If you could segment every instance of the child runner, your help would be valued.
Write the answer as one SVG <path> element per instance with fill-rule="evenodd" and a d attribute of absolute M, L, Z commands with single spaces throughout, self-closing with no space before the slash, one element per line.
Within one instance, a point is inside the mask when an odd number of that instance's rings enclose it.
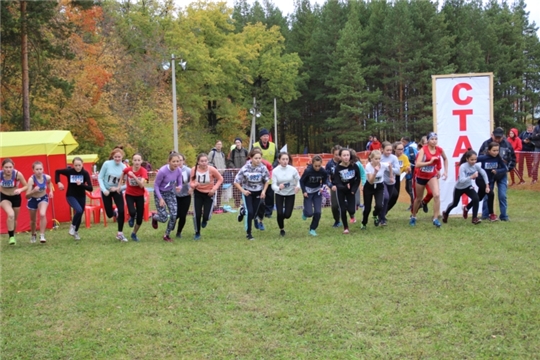
<path fill-rule="evenodd" d="M 393 144 L 394 153 L 398 160 L 400 168 L 399 172 L 395 174 L 395 182 L 394 189 L 389 201 L 388 208 L 389 212 L 394 206 L 399 198 L 400 194 L 401 182 L 401 174 L 405 174 L 410 175 L 411 171 L 411 165 L 408 156 L 404 152 L 404 145 L 399 141 Z"/>
<path fill-rule="evenodd" d="M 200 240 L 200 236 L 201 228 L 205 228 L 212 215 L 214 199 L 214 196 L 221 185 L 223 181 L 223 177 L 216 168 L 208 165 L 208 155 L 204 153 L 200 153 L 197 157 L 196 166 L 192 168 L 190 185 L 193 190 L 194 216 L 194 221 L 195 233 L 194 240 Z"/>
<path fill-rule="evenodd" d="M 274 193 L 271 187 L 271 181 L 273 173 L 273 165 L 263 157 L 261 157 L 261 162 L 267 169 L 269 173 L 269 179 L 268 186 L 270 189 L 267 190 L 269 194 L 265 193 L 265 201 L 263 201 L 263 205 L 260 206 L 258 211 L 255 215 L 254 222 L 254 227 L 260 231 L 264 231 L 265 227 L 263 221 L 268 212 L 268 204 L 270 204 L 270 200 L 266 199 L 266 197 L 271 195 L 273 198 Z M 264 157 L 263 150 L 258 147 L 253 147 L 253 149 L 259 149 Z M 274 204 L 275 200 L 271 200 L 271 203 Z"/>
<path fill-rule="evenodd" d="M 426 188 L 426 194 L 421 203 L 422 208 L 424 213 L 428 213 L 429 209 L 428 204 L 431 200 L 433 198 L 433 194 L 429 185 L 426 185 L 425 190 Z M 416 197 L 416 176 L 419 170 L 414 165 L 414 171 L 412 175 L 413 176 L 412 180 L 413 200 L 413 206 L 414 204 L 414 200 Z M 428 145 L 427 136 L 423 136 L 418 144 L 418 151 Z M 438 172 L 441 168 L 441 165 L 439 161 L 437 168 Z M 418 153 L 416 153 L 415 162 L 416 165 L 416 160 L 418 157 Z M 412 206 L 410 209 L 412 214 Z"/>
<path fill-rule="evenodd" d="M 37 213 L 39 209 L 40 229 L 40 243 L 46 243 L 45 234 L 47 222 L 47 217 L 46 215 L 49 202 L 49 198 L 53 199 L 53 193 L 51 185 L 51 177 L 43 173 L 43 164 L 39 161 L 35 161 L 32 166 L 34 173 L 27 182 L 28 186 L 26 194 L 26 198 L 28 199 L 27 208 L 29 209 L 31 226 L 31 243 L 36 243 L 36 231 Z M 49 193 L 47 196 L 47 189 L 49 189 Z"/>
<path fill-rule="evenodd" d="M 176 238 L 181 238 L 181 234 L 185 225 L 187 216 L 191 203 L 191 199 L 193 192 L 189 184 L 190 180 L 191 170 L 185 163 L 185 157 L 183 154 L 179 154 L 180 156 L 180 162 L 179 166 L 182 172 L 183 185 L 180 191 L 177 191 L 176 195 L 177 203 L 177 212 L 178 226 L 176 234 Z"/>
<path fill-rule="evenodd" d="M 7 225 L 10 245 L 16 245 L 16 240 L 14 234 L 16 229 L 18 216 L 20 211 L 21 201 L 21 193 L 27 190 L 28 187 L 25 179 L 21 172 L 14 169 L 14 163 L 11 159 L 7 158 L 2 161 L 2 169 L 0 172 L 0 207 L 6 212 L 7 218 Z M 18 185 L 22 185 L 21 189 Z"/>
<path fill-rule="evenodd" d="M 444 171 L 442 175 L 443 180 L 447 179 L 448 163 L 447 158 L 444 151 L 441 147 L 437 146 L 438 138 L 436 133 L 432 132 L 427 135 L 428 146 L 424 146 L 418 153 L 416 164 L 417 171 L 416 180 L 416 196 L 412 212 L 409 223 L 412 227 L 416 225 L 416 215 L 421 205 L 423 193 L 426 185 L 429 185 L 432 191 L 434 200 L 433 221 L 433 225 L 440 229 L 441 224 L 438 218 L 440 210 L 440 192 L 438 179 L 442 176 L 439 173 L 440 162 L 442 157 L 444 164 Z"/>
<path fill-rule="evenodd" d="M 495 182 L 499 188 L 499 182 L 506 179 L 506 175 L 508 171 L 507 165 L 501 157 L 499 153 L 500 149 L 499 143 L 495 142 L 491 142 L 488 146 L 486 155 L 482 155 L 478 157 L 478 161 L 487 174 L 489 182 L 488 185 L 491 190 L 488 194 L 487 190 L 487 206 L 489 215 L 488 219 L 492 222 L 500 220 L 494 212 L 494 202 L 495 192 L 494 194 Z M 501 207 L 501 218 L 508 216 L 505 212 L 503 215 L 503 210 Z M 479 198 L 483 199 L 485 195 L 479 192 Z M 506 204 L 506 191 L 504 191 L 504 201 Z M 499 201 L 501 201 L 501 194 L 499 194 Z"/>
<path fill-rule="evenodd" d="M 373 197 L 375 200 L 375 205 L 373 213 L 374 219 L 374 225 L 378 226 L 380 221 L 379 216 L 383 205 L 384 189 L 384 174 L 389 167 L 389 163 L 381 163 L 381 152 L 378 150 L 373 150 L 369 156 L 369 161 L 366 167 L 367 181 L 364 188 L 364 206 L 361 230 L 366 230 L 367 224 L 371 210 Z"/>
<path fill-rule="evenodd" d="M 399 160 L 393 153 L 393 148 L 391 143 L 387 141 L 382 143 L 382 154 L 380 162 L 383 163 L 387 163 L 389 167 L 385 167 L 384 177 L 383 181 L 384 185 L 383 200 L 383 205 L 379 217 L 381 227 L 387 225 L 387 219 L 386 217 L 388 210 L 391 195 L 393 193 L 396 182 L 395 178 L 395 174 L 399 174 L 400 170 Z"/>
<path fill-rule="evenodd" d="M 342 148 L 340 145 L 336 145 L 332 148 L 333 158 L 326 163 L 325 169 L 329 176 L 328 182 L 331 183 L 331 178 L 334 174 L 336 166 L 338 165 L 341 160 L 339 154 Z M 339 207 L 337 199 L 336 191 L 332 190 L 332 187 L 330 187 L 330 195 L 331 209 L 334 221 L 333 227 L 338 227 L 342 226 L 340 219 L 340 214 Z"/>
<path fill-rule="evenodd" d="M 83 160 L 79 157 L 75 157 L 72 162 L 73 167 L 68 167 L 64 169 L 59 169 L 55 171 L 55 182 L 57 185 L 59 190 L 64 190 L 64 186 L 60 180 L 60 175 L 64 175 L 68 180 L 68 184 L 66 194 L 66 200 L 74 212 L 71 225 L 68 233 L 76 240 L 80 240 L 81 239 L 78 232 L 84 212 L 86 203 L 86 191 L 92 192 L 93 188 L 90 175 L 83 167 Z"/>
<path fill-rule="evenodd" d="M 180 166 L 180 156 L 176 151 L 171 151 L 168 158 L 168 163 L 160 168 L 157 173 L 154 183 L 154 198 L 157 211 L 152 214 L 152 228 L 158 229 L 158 222 L 165 223 L 168 219 L 168 224 L 162 240 L 168 242 L 173 242 L 169 235 L 174 229 L 176 223 L 177 207 L 176 193 L 181 190 L 183 182 L 182 173 Z"/>
<path fill-rule="evenodd" d="M 112 159 L 104 162 L 98 177 L 98 180 L 101 191 L 103 204 L 104 209 L 108 218 L 116 217 L 118 230 L 116 239 L 123 242 L 127 242 L 128 240 L 123 233 L 124 220 L 125 216 L 124 211 L 124 200 L 121 189 L 122 177 L 125 166 L 122 161 L 124 155 L 124 151 L 118 147 L 113 149 L 110 155 Z M 113 210 L 113 200 L 117 208 Z"/>
<path fill-rule="evenodd" d="M 468 151 L 464 154 L 460 160 L 460 163 L 458 179 L 454 189 L 453 202 L 448 205 L 446 209 L 442 214 L 443 223 L 447 223 L 450 212 L 457 206 L 463 194 L 466 194 L 471 200 L 470 204 L 473 209 L 473 216 L 472 223 L 476 225 L 482 221 L 478 218 L 479 197 L 473 186 L 472 181 L 480 176 L 484 179 L 485 187 L 485 193 L 490 193 L 488 178 L 487 174 L 477 162 L 477 153 L 469 148 Z"/>
<path fill-rule="evenodd" d="M 281 152 L 278 156 L 279 165 L 273 170 L 272 181 L 271 185 L 275 194 L 275 200 L 278 226 L 280 229 L 280 236 L 284 237 L 286 233 L 284 229 L 284 220 L 290 218 L 294 209 L 295 195 L 300 189 L 299 183 L 300 177 L 297 169 L 290 165 L 289 164 L 290 158 L 288 152 Z"/>
<path fill-rule="evenodd" d="M 313 158 L 311 163 L 304 172 L 300 180 L 300 185 L 304 198 L 302 219 L 305 220 L 309 217 L 313 217 L 310 226 L 309 234 L 312 236 L 317 236 L 316 230 L 320 221 L 322 210 L 322 195 L 321 193 L 323 184 L 330 185 L 329 182 L 328 174 L 324 168 L 322 168 L 322 157 L 316 154 Z"/>
<path fill-rule="evenodd" d="M 356 159 L 351 159 L 350 150 L 344 148 L 340 150 L 341 162 L 336 166 L 332 181 L 332 189 L 337 192 L 338 203 L 340 210 L 341 218 L 344 228 L 343 234 L 349 234 L 349 228 L 347 220 L 347 211 L 351 218 L 351 224 L 356 221 L 354 217 L 356 208 L 355 199 L 355 194 L 359 187 L 361 178 L 359 169 L 356 163 Z"/>
<path fill-rule="evenodd" d="M 367 178 L 366 177 L 366 173 L 361 161 L 360 160 L 357 155 L 356 151 L 354 149 L 350 149 L 352 159 L 356 159 L 356 164 L 359 168 L 361 181 L 360 182 L 359 191 L 356 192 L 355 196 L 356 206 L 356 210 L 363 207 L 361 200 L 361 195 Z"/>
<path fill-rule="evenodd" d="M 249 240 L 254 240 L 252 233 L 252 224 L 258 212 L 259 207 L 264 207 L 264 199 L 267 187 L 269 186 L 269 172 L 267 168 L 262 162 L 262 154 L 261 150 L 257 148 L 253 148 L 249 155 L 251 160 L 247 162 L 240 170 L 235 177 L 234 186 L 242 193 L 244 205 L 239 211 L 238 220 L 240 223 L 247 214 L 245 228 L 247 233 L 246 238 Z"/>
<path fill-rule="evenodd" d="M 142 223 L 144 214 L 145 190 L 145 185 L 148 181 L 148 174 L 146 169 L 142 165 L 142 156 L 138 153 L 133 155 L 132 160 L 133 165 L 126 167 L 123 171 L 126 186 L 125 195 L 125 199 L 129 214 L 130 217 L 128 222 L 129 226 L 134 228 L 131 234 L 131 239 L 137 242 L 141 240 L 137 237 L 137 233 Z"/>

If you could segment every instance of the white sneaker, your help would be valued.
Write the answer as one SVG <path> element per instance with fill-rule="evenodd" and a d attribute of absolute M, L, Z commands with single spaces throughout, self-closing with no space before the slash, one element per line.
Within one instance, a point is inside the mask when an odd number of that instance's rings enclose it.
<path fill-rule="evenodd" d="M 117 234 L 116 239 L 123 242 L 128 242 L 128 239 L 124 236 L 125 235 L 121 232 Z"/>
<path fill-rule="evenodd" d="M 36 243 L 36 236 L 34 233 L 32 236 L 31 234 L 31 238 L 30 242 L 32 243 Z"/>
<path fill-rule="evenodd" d="M 43 234 L 41 234 L 40 237 L 40 243 L 46 243 L 45 235 Z"/>
<path fill-rule="evenodd" d="M 77 231 L 76 231 L 73 236 L 74 236 L 74 239 L 77 240 L 81 240 L 81 239 Z"/>
<path fill-rule="evenodd" d="M 68 233 L 70 234 L 68 235 L 74 236 L 76 232 L 75 230 L 75 226 L 74 225 L 70 225 L 70 228 Z"/>

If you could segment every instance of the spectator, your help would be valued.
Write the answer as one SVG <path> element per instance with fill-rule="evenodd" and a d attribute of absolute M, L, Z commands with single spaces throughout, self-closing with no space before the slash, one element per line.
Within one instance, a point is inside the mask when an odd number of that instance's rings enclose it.
<path fill-rule="evenodd" d="M 533 134 L 529 140 L 529 141 L 533 143 L 535 147 L 534 153 L 534 157 L 532 166 L 533 174 L 533 179 L 532 184 L 536 184 L 538 177 L 538 168 L 540 160 L 540 120 L 539 120 L 537 125 L 533 130 Z"/>
<path fill-rule="evenodd" d="M 237 171 L 242 168 L 245 164 L 247 160 L 248 156 L 248 151 L 243 147 L 241 138 L 237 137 L 235 140 L 234 148 L 232 148 L 227 158 L 227 168 L 229 169 L 225 176 L 226 183 L 228 179 L 227 173 L 231 176 L 233 180 L 236 175 Z M 233 196 L 235 203 L 235 207 L 239 207 L 241 204 L 241 198 L 242 194 L 235 186 L 233 189 Z"/>
<path fill-rule="evenodd" d="M 372 138 L 373 138 L 372 142 L 369 147 L 368 150 L 371 151 L 377 150 L 381 150 L 382 148 L 381 142 L 378 140 L 377 136 L 373 135 Z"/>
<path fill-rule="evenodd" d="M 366 148 L 365 148 L 368 152 L 371 144 L 372 144 L 373 140 L 373 136 L 369 136 L 368 141 L 366 144 Z"/>
<path fill-rule="evenodd" d="M 518 136 L 519 134 L 516 128 L 512 128 L 509 132 L 507 139 L 516 153 L 516 163 L 519 163 L 519 158 L 523 155 L 521 154 L 522 148 L 522 141 Z M 510 186 L 515 185 L 515 179 L 514 174 L 516 174 L 520 180 L 519 184 L 524 183 L 522 176 L 518 170 L 517 165 L 510 173 L 512 182 L 511 182 Z"/>
<path fill-rule="evenodd" d="M 217 169 L 222 176 L 225 172 L 226 166 L 226 157 L 222 150 L 222 143 L 219 139 L 216 143 L 214 148 L 209 152 L 208 157 L 208 165 L 209 165 Z M 224 211 L 221 208 L 221 200 L 222 190 L 220 186 L 216 194 L 216 207 L 215 212 L 220 213 Z"/>
<path fill-rule="evenodd" d="M 488 147 L 491 142 L 495 142 L 499 144 L 499 155 L 506 165 L 507 171 L 511 171 L 515 168 L 516 162 L 516 157 L 512 145 L 504 138 L 504 131 L 500 126 L 493 131 L 491 138 L 485 141 L 480 148 L 479 154 L 488 154 Z M 502 221 L 509 221 L 509 218 L 507 214 L 507 199 L 506 195 L 508 183 L 506 172 L 503 174 L 499 174 L 496 180 L 500 211 L 499 219 Z M 487 202 L 483 202 L 482 219 L 488 219 L 489 217 Z M 491 187 L 492 191 L 493 187 Z"/>
<path fill-rule="evenodd" d="M 260 141 L 253 143 L 253 148 L 258 147 L 262 150 L 262 158 L 270 163 L 274 168 L 278 165 L 277 158 L 278 154 L 277 149 L 275 143 L 269 141 L 270 136 L 268 129 L 262 128 L 259 133 Z M 266 190 L 265 203 L 265 217 L 271 218 L 274 206 L 274 192 L 271 186 L 272 182 L 270 179 L 269 184 Z"/>
<path fill-rule="evenodd" d="M 528 167 L 527 168 L 528 176 L 534 181 L 538 180 L 537 179 L 538 172 L 533 170 L 534 156 L 535 147 L 534 143 L 529 140 L 533 135 L 533 131 L 534 127 L 532 124 L 528 124 L 526 130 L 522 132 L 519 136 L 522 142 L 522 153 L 518 160 L 518 166 L 520 173 L 523 178 L 524 172 L 524 166 Z M 523 184 L 526 182 L 524 180 L 518 184 Z"/>

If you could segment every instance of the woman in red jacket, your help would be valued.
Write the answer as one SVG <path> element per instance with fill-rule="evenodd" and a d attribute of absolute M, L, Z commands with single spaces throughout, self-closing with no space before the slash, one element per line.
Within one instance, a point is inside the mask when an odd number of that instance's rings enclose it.
<path fill-rule="evenodd" d="M 509 132 L 507 140 L 512 146 L 516 155 L 516 164 L 519 164 L 520 158 L 523 155 L 521 154 L 522 148 L 522 142 L 519 136 L 517 129 L 513 128 Z M 518 174 L 517 175 L 520 181 L 519 184 L 525 183 L 523 179 L 523 169 L 516 166 L 510 173 L 511 178 L 511 182 L 510 186 L 515 185 L 515 181 L 514 174 Z"/>

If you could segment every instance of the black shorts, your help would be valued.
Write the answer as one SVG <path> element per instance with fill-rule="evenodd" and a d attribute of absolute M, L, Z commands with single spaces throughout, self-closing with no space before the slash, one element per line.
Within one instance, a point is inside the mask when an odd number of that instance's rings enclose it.
<path fill-rule="evenodd" d="M 428 183 L 432 178 L 428 179 L 425 179 L 417 177 L 416 179 L 416 183 L 423 186 L 426 186 Z M 434 178 L 437 176 L 432 177 Z"/>
<path fill-rule="evenodd" d="M 21 196 L 20 194 L 16 195 L 6 195 L 0 192 L 0 202 L 4 201 L 5 200 L 11 202 L 12 206 L 12 208 L 19 208 L 21 205 Z"/>

